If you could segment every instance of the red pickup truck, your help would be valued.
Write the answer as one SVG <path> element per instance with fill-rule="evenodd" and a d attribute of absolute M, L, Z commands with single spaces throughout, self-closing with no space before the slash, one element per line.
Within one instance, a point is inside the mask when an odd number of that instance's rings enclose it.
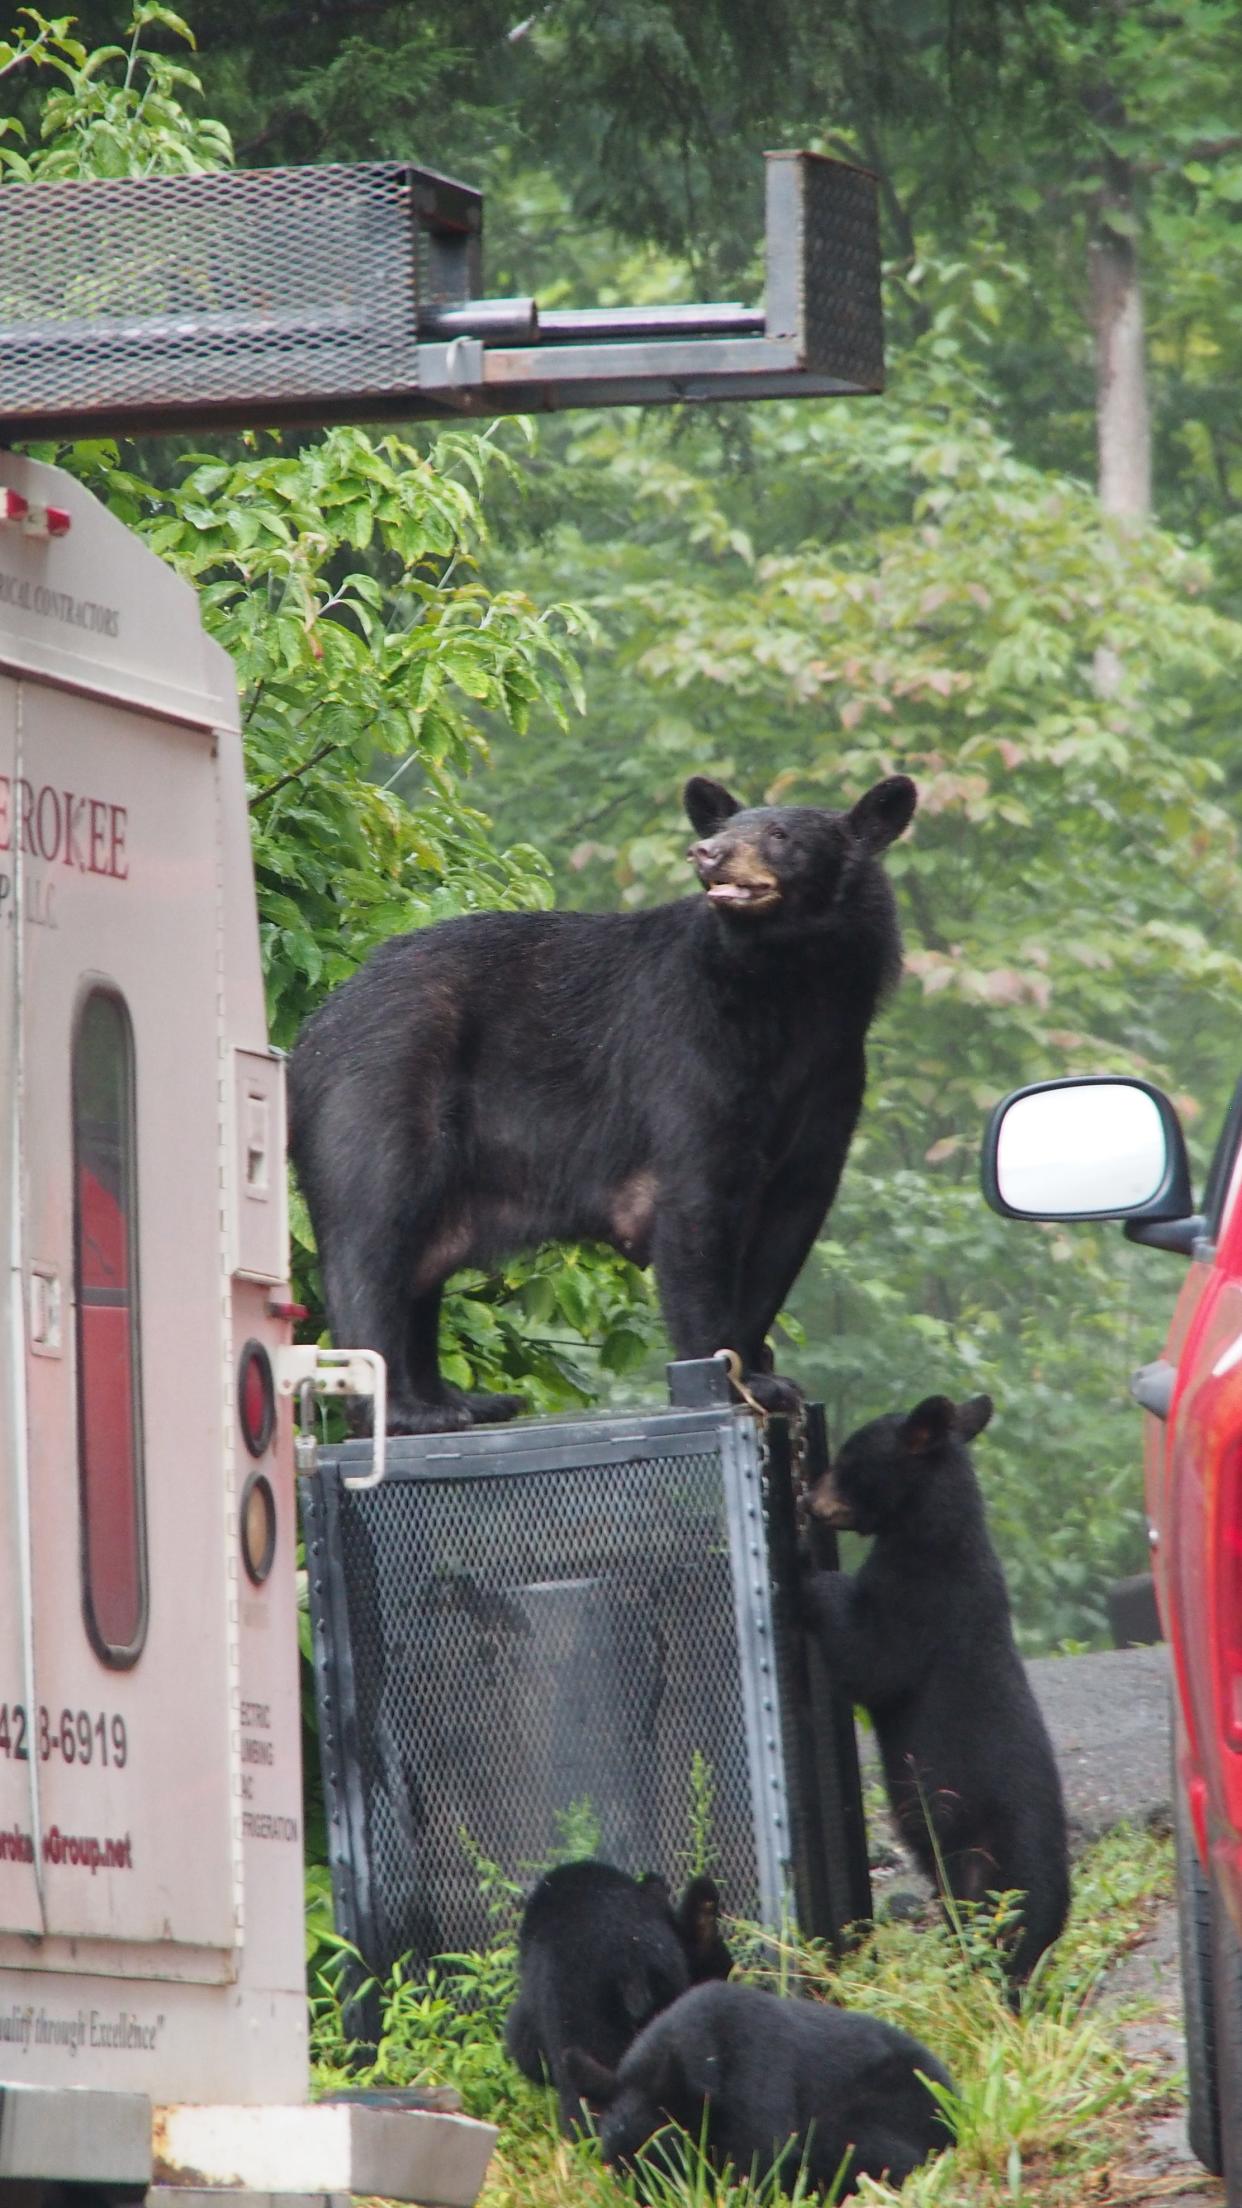
<path fill-rule="evenodd" d="M 1134 1374 L 1132 1391 L 1145 1412 L 1147 1517 L 1157 1602 L 1170 1653 L 1172 1774 L 1191 2146 L 1206 2168 L 1225 2177 L 1229 2208 L 1242 2208 L 1242 1082 L 1231 1104 L 1197 1209 L 1175 1108 L 1160 1091 L 1139 1080 L 1095 1077 L 1044 1082 L 1013 1093 L 995 1109 L 984 1140 L 983 1185 L 988 1203 L 1008 1217 L 1059 1221 L 1120 1219 L 1132 1240 L 1184 1254 L 1189 1263 L 1162 1357 Z"/>

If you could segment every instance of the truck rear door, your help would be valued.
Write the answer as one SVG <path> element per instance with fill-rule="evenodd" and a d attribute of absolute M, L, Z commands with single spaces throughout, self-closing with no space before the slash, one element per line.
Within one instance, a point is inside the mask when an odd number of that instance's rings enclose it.
<path fill-rule="evenodd" d="M 20 776 L 10 788 L 9 830 L 19 850 L 24 952 L 20 1022 L 24 1042 L 23 1229 L 27 1306 L 27 1421 L 37 1704 L 30 1714 L 30 1752 L 38 1758 L 43 1886 L 48 1932 L 216 1953 L 233 1947 L 237 1895 L 228 1734 L 230 1635 L 221 1459 L 223 1326 L 216 778 L 211 733 L 33 683 L 24 685 Z M 214 1975 L 221 1965 L 204 1952 L 196 1966 Z"/>

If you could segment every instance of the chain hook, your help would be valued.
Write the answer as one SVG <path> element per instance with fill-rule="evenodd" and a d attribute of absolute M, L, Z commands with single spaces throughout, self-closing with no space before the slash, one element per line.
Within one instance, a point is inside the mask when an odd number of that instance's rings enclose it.
<path fill-rule="evenodd" d="M 317 1468 L 316 1403 L 314 1378 L 308 1377 L 300 1381 L 296 1389 L 297 1425 L 294 1443 L 295 1472 L 298 1476 L 314 1474 Z"/>
<path fill-rule="evenodd" d="M 762 1425 L 766 1425 L 768 1412 L 746 1385 L 743 1378 L 743 1367 L 739 1354 L 734 1349 L 722 1349 L 715 1354 L 724 1362 L 730 1382 L 742 1400 L 755 1415 Z"/>

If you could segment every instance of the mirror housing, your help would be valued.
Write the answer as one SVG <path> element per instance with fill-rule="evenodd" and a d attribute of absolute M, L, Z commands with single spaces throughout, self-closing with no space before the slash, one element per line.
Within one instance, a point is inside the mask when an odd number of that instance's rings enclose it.
<path fill-rule="evenodd" d="M 984 1136 L 981 1164 L 983 1193 L 991 1208 L 1006 1217 L 1067 1222 L 1108 1219 L 1180 1223 L 1193 1217 L 1194 1206 L 1183 1134 L 1173 1105 L 1159 1089 L 1134 1077 L 1093 1076 L 1063 1078 L 1030 1085 L 1006 1096 L 993 1111 Z"/>

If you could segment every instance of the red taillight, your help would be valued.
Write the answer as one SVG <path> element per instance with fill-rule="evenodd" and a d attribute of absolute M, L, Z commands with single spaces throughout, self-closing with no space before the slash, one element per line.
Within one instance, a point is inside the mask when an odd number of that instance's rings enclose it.
<path fill-rule="evenodd" d="M 0 488 L 0 522 L 17 523 L 24 521 L 28 513 L 28 502 L 22 495 L 11 489 Z"/>
<path fill-rule="evenodd" d="M 275 1387 L 270 1359 L 262 1344 L 252 1340 L 244 1346 L 239 1364 L 238 1385 L 239 1422 L 246 1448 L 253 1457 L 259 1458 L 270 1444 L 275 1423 Z"/>
<path fill-rule="evenodd" d="M 1221 1466 L 1217 1505 L 1216 1548 L 1216 1650 L 1221 1721 L 1227 1745 L 1242 1752 L 1242 1449 L 1234 1448 L 1225 1455 Z"/>

